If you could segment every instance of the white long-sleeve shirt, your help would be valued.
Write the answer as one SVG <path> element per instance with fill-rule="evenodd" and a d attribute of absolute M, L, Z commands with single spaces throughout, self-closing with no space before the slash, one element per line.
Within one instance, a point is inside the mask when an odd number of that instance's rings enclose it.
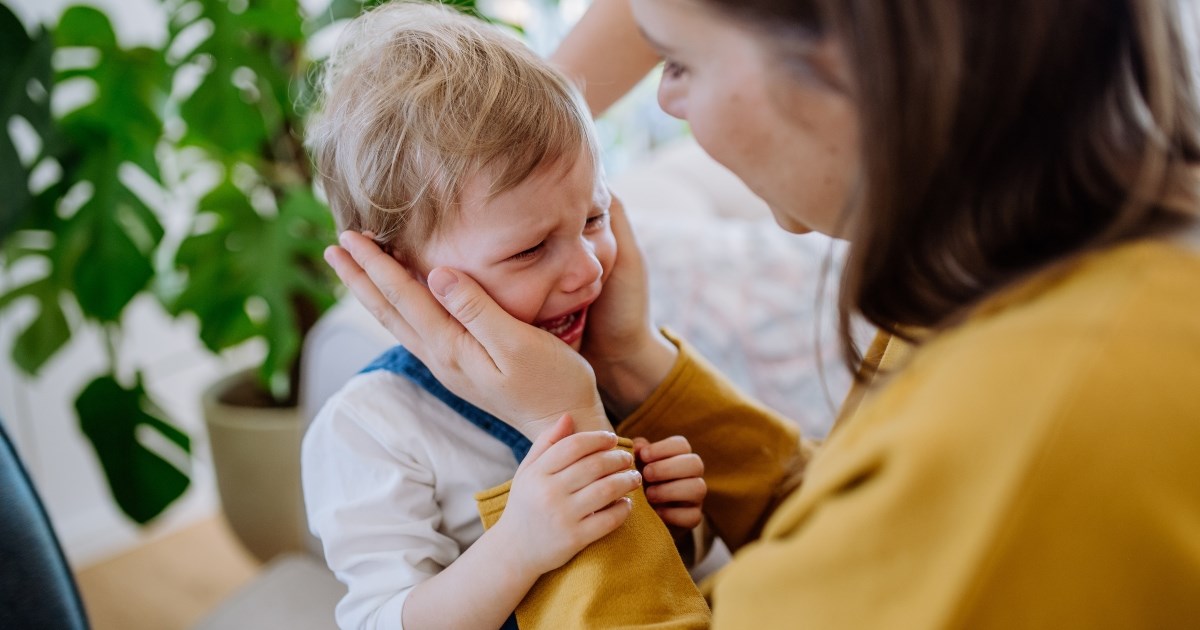
<path fill-rule="evenodd" d="M 304 439 L 302 451 L 302 476 L 308 521 L 314 534 L 321 539 L 327 563 L 349 590 L 335 611 L 340 628 L 402 628 L 401 609 L 413 587 L 443 570 L 484 533 L 473 496 L 475 492 L 501 484 L 514 476 L 518 464 L 511 449 L 404 376 L 382 370 L 358 375 L 329 400 L 315 418 Z"/>

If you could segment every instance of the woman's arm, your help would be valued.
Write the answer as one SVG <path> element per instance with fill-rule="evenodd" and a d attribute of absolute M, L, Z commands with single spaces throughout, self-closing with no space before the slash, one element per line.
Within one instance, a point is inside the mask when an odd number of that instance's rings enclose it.
<path fill-rule="evenodd" d="M 662 383 L 644 403 L 618 427 L 621 433 L 643 436 L 649 440 L 660 440 L 676 434 L 686 436 L 694 452 L 703 459 L 707 489 L 704 511 L 716 532 L 732 551 L 757 538 L 767 519 L 778 505 L 799 486 L 813 451 L 810 444 L 802 439 L 795 425 L 746 396 L 682 341 L 672 340 L 678 347 L 678 359 Z"/>
<path fill-rule="evenodd" d="M 549 59 L 579 84 L 594 116 L 598 117 L 637 84 L 659 61 L 659 56 L 642 37 L 633 19 L 628 0 L 596 0 Z"/>

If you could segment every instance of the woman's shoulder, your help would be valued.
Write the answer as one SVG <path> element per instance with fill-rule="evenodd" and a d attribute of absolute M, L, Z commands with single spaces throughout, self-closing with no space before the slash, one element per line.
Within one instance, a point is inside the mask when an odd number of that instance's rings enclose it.
<path fill-rule="evenodd" d="M 1144 240 L 1090 253 L 1037 275 L 985 302 L 960 325 L 935 337 L 916 353 L 916 360 L 959 363 L 975 358 L 1015 356 L 1030 363 L 1029 370 L 1058 358 L 1080 364 L 1079 369 L 1109 368 L 1124 373 L 1132 364 L 1159 364 L 1171 359 L 1169 350 L 1184 348 L 1196 351 L 1200 341 L 1200 250 L 1163 240 Z M 1112 360 L 1097 363 L 1102 356 Z"/>
<path fill-rule="evenodd" d="M 951 444 L 972 435 L 994 445 L 997 440 L 1043 445 L 1050 431 L 1079 432 L 1101 441 L 1093 444 L 1082 437 L 1061 447 L 1105 448 L 1104 440 L 1120 439 L 1125 432 L 1143 431 L 1143 437 L 1170 440 L 1188 433 L 1200 447 L 1200 371 L 1193 367 L 1200 349 L 1200 258 L 1194 250 L 1165 241 L 1142 241 L 1085 256 L 1067 267 L 1033 280 L 988 305 L 958 327 L 939 335 L 914 351 L 909 361 L 875 397 L 876 414 L 912 417 L 932 447 L 944 436 Z"/>
<path fill-rule="evenodd" d="M 1068 492 L 1079 509 L 1094 509 L 1098 492 L 1114 505 L 1137 498 L 1138 489 L 1153 486 L 1173 496 L 1194 495 L 1200 463 L 1200 370 L 1195 367 L 1200 345 L 1200 257 L 1190 251 L 1162 243 L 1138 243 L 1085 259 L 1068 273 L 991 312 L 982 314 L 918 347 L 903 366 L 865 400 L 858 413 L 835 433 L 817 462 L 830 463 L 812 477 L 832 487 L 883 467 L 929 483 L 986 487 L 1000 493 L 1064 502 Z"/>
<path fill-rule="evenodd" d="M 1037 435 L 1053 423 L 1080 420 L 1097 430 L 1099 419 L 1114 418 L 1113 431 L 1125 430 L 1137 419 L 1144 424 L 1160 419 L 1169 424 L 1184 418 L 1200 418 L 1200 370 L 1193 369 L 1200 347 L 1200 257 L 1189 248 L 1162 241 L 1142 241 L 1091 254 L 1031 280 L 991 300 L 960 325 L 936 335 L 910 352 L 899 368 L 870 398 L 851 424 L 884 422 L 898 428 L 901 419 L 911 417 L 911 427 L 924 445 L 932 446 L 944 436 L 952 443 L 979 428 L 978 437 L 987 436 L 993 422 L 1004 428 L 1004 439 L 1038 440 Z"/>
<path fill-rule="evenodd" d="M 1159 318 L 1181 314 L 1200 303 L 1200 247 L 1173 240 L 1148 239 L 1128 243 L 1085 254 L 1047 269 L 984 302 L 964 323 L 963 328 L 970 334 L 992 331 L 1003 335 L 1018 331 L 1032 332 L 1044 326 L 1051 326 L 1057 333 L 1063 325 L 1084 333 L 1095 332 L 1095 327 L 1137 326 Z"/>

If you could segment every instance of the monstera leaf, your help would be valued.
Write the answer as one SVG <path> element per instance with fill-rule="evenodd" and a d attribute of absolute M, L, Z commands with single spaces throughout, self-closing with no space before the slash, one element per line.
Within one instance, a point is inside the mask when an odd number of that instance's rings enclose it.
<path fill-rule="evenodd" d="M 6 70 L 0 74 L 0 128 L 0 190 L 5 191 L 5 203 L 0 205 L 0 241 L 10 234 L 31 209 L 34 198 L 27 187 L 31 166 L 22 161 L 9 131 L 9 121 L 15 117 L 23 119 L 44 142 L 51 136 L 52 123 L 49 100 L 52 79 L 51 68 L 52 47 L 49 35 L 41 29 L 32 38 L 9 8 L 0 4 L 0 41 L 6 42 L 0 48 L 0 67 Z"/>
<path fill-rule="evenodd" d="M 173 313 L 193 312 L 199 319 L 201 340 L 215 353 L 256 336 L 267 339 L 268 354 L 261 371 L 276 396 L 288 395 L 287 378 L 300 347 L 301 336 L 295 313 L 297 300 L 307 300 L 320 312 L 333 304 L 332 284 L 324 267 L 316 264 L 326 243 L 332 242 L 334 227 L 328 210 L 306 187 L 289 189 L 274 216 L 265 216 L 253 207 L 245 192 L 227 180 L 200 201 L 197 225 L 207 226 L 189 236 L 180 246 L 176 259 L 177 266 L 187 274 L 185 289 L 172 304 Z"/>
<path fill-rule="evenodd" d="M 295 116 L 289 92 L 301 60 L 298 54 L 303 41 L 302 20 L 296 0 L 258 0 L 237 13 L 224 0 L 199 0 L 199 11 L 177 11 L 171 25 L 172 41 L 199 33 L 207 35 L 197 46 L 181 58 L 179 65 L 194 64 L 205 72 L 197 88 L 181 103 L 180 114 L 187 128 L 181 144 L 202 147 L 214 158 L 230 166 L 239 162 L 257 166 L 261 160 L 273 158 L 274 143 Z"/>
<path fill-rule="evenodd" d="M 102 330 L 117 329 L 127 304 L 147 287 L 154 274 L 154 256 L 165 233 L 156 215 L 127 182 L 129 170 L 139 171 L 152 181 L 162 180 L 155 151 L 162 135 L 161 111 L 169 91 L 171 76 L 159 50 L 121 47 L 105 14 L 91 7 L 71 7 L 64 12 L 51 35 L 39 33 L 30 39 L 8 11 L 0 6 L 0 61 L 7 70 L 0 77 L 0 108 L 6 120 L 19 115 L 41 139 L 39 154 L 29 164 L 51 163 L 57 166 L 58 178 L 36 193 L 29 187 L 29 169 L 19 161 L 7 134 L 0 146 L 6 197 L 4 225 L 9 225 L 9 209 L 20 208 L 25 215 L 5 245 L 5 262 L 11 266 L 26 259 L 37 260 L 45 272 L 0 296 L 0 310 L 32 300 L 38 312 L 15 338 L 12 354 L 15 364 L 32 376 L 71 338 L 73 323 L 64 313 L 63 302 L 73 299 L 84 320 L 100 324 Z M 156 516 L 188 487 L 187 473 L 154 453 L 141 443 L 148 429 L 188 453 L 187 438 L 164 419 L 139 385 L 130 390 L 108 375 L 87 386 L 76 402 L 81 427 L 96 451 L 118 506 L 140 524 Z M 80 105 L 54 119 L 49 108 L 49 93 L 70 87 L 86 96 Z M 71 49 L 77 60 L 52 73 L 52 49 Z"/>
<path fill-rule="evenodd" d="M 63 15 L 55 34 L 57 46 L 89 49 L 95 52 L 95 64 L 60 72 L 58 82 L 81 81 L 95 86 L 95 99 L 63 117 L 58 126 L 63 145 L 56 157 L 63 167 L 62 184 L 75 191 L 85 184 L 90 193 L 79 207 L 54 230 L 57 240 L 52 258 L 57 265 L 55 275 L 74 294 L 84 314 L 102 322 L 115 322 L 132 298 L 144 289 L 153 275 L 153 253 L 165 232 L 148 205 L 126 184 L 121 172 L 128 163 L 155 180 L 161 180 L 155 152 L 163 126 L 158 112 L 169 90 L 169 73 L 159 54 L 149 48 L 121 49 L 106 16 L 94 8 L 72 7 Z"/>
<path fill-rule="evenodd" d="M 140 382 L 133 388 L 124 388 L 111 375 L 98 378 L 88 385 L 77 399 L 75 405 L 83 432 L 91 441 L 103 468 L 114 498 L 120 507 L 130 518 L 139 523 L 146 523 L 159 514 L 189 486 L 188 472 L 170 461 L 169 456 L 161 451 L 165 448 L 177 448 L 185 458 L 190 454 L 190 438 L 163 419 L 164 415 L 148 398 Z"/>
<path fill-rule="evenodd" d="M 55 47 L 80 49 L 91 53 L 91 63 L 59 72 L 52 83 L 84 83 L 96 97 L 54 122 L 41 92 L 52 89 L 49 40 L 44 35 L 23 41 L 24 28 L 10 23 L 11 13 L 0 11 L 0 28 L 18 45 L 2 49 L 20 71 L 3 77 L 4 112 L 24 118 L 42 137 L 41 153 L 34 162 L 51 161 L 59 166 L 60 178 L 35 196 L 25 181 L 4 188 L 7 196 L 28 213 L 21 226 L 53 237 L 49 243 L 28 245 L 20 232 L 14 235 L 5 252 L 9 265 L 24 258 L 40 258 L 48 270 L 44 276 L 10 291 L 0 302 L 0 310 L 22 298 L 32 298 L 38 306 L 38 314 L 16 338 L 13 355 L 18 366 L 32 375 L 69 340 L 70 330 L 60 303 L 64 296 L 73 296 L 84 316 L 100 322 L 116 322 L 126 305 L 145 288 L 153 274 L 152 255 L 164 232 L 156 216 L 122 179 L 120 170 L 129 163 L 155 180 L 160 176 L 154 150 L 161 132 L 161 122 L 155 111 L 167 93 L 168 78 L 165 65 L 152 49 L 122 50 L 105 15 L 96 9 L 75 6 L 64 13 L 54 34 Z M 11 150 L 11 138 L 0 144 L 4 177 L 29 177 Z"/>
<path fill-rule="evenodd" d="M 159 47 L 123 47 L 103 11 L 79 5 L 66 10 L 54 27 L 30 31 L 0 2 L 0 251 L 0 273 L 7 274 L 0 297 L 0 316 L 22 304 L 35 310 L 13 342 L 12 361 L 33 376 L 85 325 L 106 339 L 108 367 L 80 393 L 75 405 L 82 429 L 98 456 L 117 504 L 134 522 L 149 522 L 187 489 L 190 441 L 148 397 L 136 365 L 120 355 L 124 312 L 137 295 L 155 294 L 171 314 L 196 316 L 202 342 L 214 352 L 262 338 L 268 351 L 260 373 L 279 404 L 294 404 L 296 367 L 304 335 L 335 299 L 336 281 L 322 260 L 322 249 L 335 239 L 331 213 L 312 193 L 313 175 L 302 142 L 314 66 L 306 54 L 306 37 L 332 22 L 353 17 L 384 0 L 335 0 L 306 22 L 297 0 L 164 0 L 168 40 Z M 175 191 L 203 179 L 208 192 L 190 192 L 181 203 L 149 204 L 142 194 L 175 200 Z M 68 111 L 50 108 L 60 94 L 80 97 Z M 160 217 L 187 233 L 168 236 Z M 472 0 L 447 2 L 475 13 Z"/>

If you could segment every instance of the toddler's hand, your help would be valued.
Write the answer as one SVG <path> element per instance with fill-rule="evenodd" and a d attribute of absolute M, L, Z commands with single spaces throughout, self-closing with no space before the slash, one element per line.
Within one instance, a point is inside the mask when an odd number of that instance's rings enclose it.
<path fill-rule="evenodd" d="M 582 549 L 620 526 L 632 511 L 632 501 L 624 495 L 636 489 L 641 482 L 641 476 L 633 466 L 633 458 L 628 452 L 616 448 L 617 438 L 610 432 L 597 431 L 572 434 L 573 424 L 569 416 L 564 416 L 539 437 L 518 469 L 513 481 L 505 510 L 493 529 L 500 529 L 511 543 L 515 563 L 539 576 L 563 565 Z"/>
<path fill-rule="evenodd" d="M 699 525 L 702 519 L 702 506 L 707 490 L 703 477 L 704 465 L 699 455 L 693 453 L 688 440 L 682 436 L 674 436 L 651 444 L 643 438 L 634 438 L 634 451 L 646 482 L 645 494 L 650 504 L 668 527 L 689 530 Z"/>

